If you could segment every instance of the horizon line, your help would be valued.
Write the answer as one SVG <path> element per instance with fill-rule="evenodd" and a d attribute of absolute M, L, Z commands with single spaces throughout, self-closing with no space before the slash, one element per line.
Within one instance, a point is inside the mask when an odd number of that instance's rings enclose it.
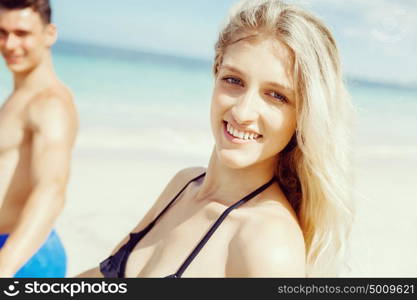
<path fill-rule="evenodd" d="M 68 50 L 75 50 L 77 54 L 92 56 L 110 56 L 121 59 L 132 59 L 140 55 L 150 56 L 148 58 L 160 59 L 172 62 L 178 62 L 183 65 L 198 67 L 211 68 L 212 63 L 211 60 L 198 57 L 189 56 L 182 54 L 171 53 L 165 52 L 166 53 L 150 49 L 146 49 L 122 47 L 116 47 L 108 45 L 68 40 L 60 40 L 52 47 L 58 51 L 61 51 L 75 53 Z M 371 78 L 367 78 L 349 74 L 345 74 L 345 78 L 348 83 L 361 83 L 369 85 L 373 85 L 386 87 L 406 89 L 408 90 L 417 91 L 417 82 L 410 82 L 406 83 L 398 81 L 387 81 Z M 84 51 L 87 47 L 90 51 L 86 53 L 85 51 L 81 52 L 76 50 L 80 50 L 82 47 Z M 108 50 L 104 52 L 97 50 Z"/>

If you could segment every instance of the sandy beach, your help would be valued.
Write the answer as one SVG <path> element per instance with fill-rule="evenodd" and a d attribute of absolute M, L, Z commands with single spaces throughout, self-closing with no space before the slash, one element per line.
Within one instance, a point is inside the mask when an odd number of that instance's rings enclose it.
<path fill-rule="evenodd" d="M 415 256 L 417 249 L 417 236 L 416 232 L 417 226 L 417 192 L 414 185 L 417 180 L 417 159 L 411 152 L 408 157 L 400 154 L 396 155 L 391 154 L 390 158 L 372 157 L 362 157 L 357 159 L 355 164 L 356 178 L 355 182 L 356 219 L 352 233 L 352 271 L 345 276 L 360 277 L 417 277 L 417 263 Z"/>

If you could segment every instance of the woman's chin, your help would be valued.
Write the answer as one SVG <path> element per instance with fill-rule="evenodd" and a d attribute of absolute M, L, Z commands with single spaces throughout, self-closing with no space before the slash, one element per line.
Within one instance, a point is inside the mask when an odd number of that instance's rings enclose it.
<path fill-rule="evenodd" d="M 249 153 L 240 153 L 237 151 L 222 149 L 217 154 L 219 162 L 228 167 L 232 169 L 240 169 L 245 168 L 255 163 L 254 159 L 247 154 Z"/>

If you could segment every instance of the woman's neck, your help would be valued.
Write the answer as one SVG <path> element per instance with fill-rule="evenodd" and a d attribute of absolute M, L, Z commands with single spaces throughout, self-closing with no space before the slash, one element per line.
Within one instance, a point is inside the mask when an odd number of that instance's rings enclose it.
<path fill-rule="evenodd" d="M 276 163 L 276 158 L 261 162 L 257 164 L 249 166 L 245 168 L 234 169 L 227 166 L 221 162 L 218 158 L 215 150 L 213 150 L 203 183 L 196 197 L 196 201 L 217 201 L 229 206 L 254 190 L 266 183 L 274 176 Z"/>

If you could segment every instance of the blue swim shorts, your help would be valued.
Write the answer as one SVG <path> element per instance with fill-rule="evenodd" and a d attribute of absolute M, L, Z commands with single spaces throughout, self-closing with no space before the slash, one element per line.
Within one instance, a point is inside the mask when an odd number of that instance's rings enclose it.
<path fill-rule="evenodd" d="M 52 230 L 48 238 L 41 247 L 14 276 L 16 278 L 61 278 L 66 276 L 67 257 L 63 245 L 55 230 Z M 8 234 L 0 234 L 0 249 L 2 248 L 9 236 Z"/>

